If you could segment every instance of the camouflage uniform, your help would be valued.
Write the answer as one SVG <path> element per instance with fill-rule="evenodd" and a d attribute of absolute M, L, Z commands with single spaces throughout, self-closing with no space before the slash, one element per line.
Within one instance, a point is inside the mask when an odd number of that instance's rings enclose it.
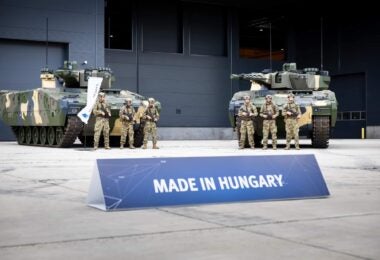
<path fill-rule="evenodd" d="M 94 131 L 94 148 L 97 149 L 98 147 L 100 135 L 102 130 L 103 130 L 104 143 L 106 149 L 110 149 L 109 142 L 109 133 L 110 129 L 109 122 L 109 118 L 111 113 L 110 109 L 108 105 L 105 101 L 101 102 L 97 101 L 93 109 L 93 113 L 96 117 L 96 119 Z M 105 115 L 102 114 L 105 113 Z"/>
<path fill-rule="evenodd" d="M 240 107 L 238 115 L 241 121 L 240 122 L 240 143 L 239 148 L 243 150 L 245 143 L 246 139 L 246 135 L 248 134 L 248 138 L 249 144 L 253 149 L 254 147 L 254 132 L 253 117 L 256 117 L 258 114 L 256 107 L 254 105 L 250 104 L 247 106 L 244 104 Z M 242 114 L 246 112 L 246 115 Z"/>
<path fill-rule="evenodd" d="M 299 128 L 297 120 L 297 116 L 301 115 L 301 111 L 299 106 L 293 102 L 288 102 L 290 103 L 286 104 L 282 112 L 283 117 L 284 116 L 286 131 L 286 146 L 285 150 L 290 148 L 290 142 L 293 137 L 295 141 L 295 145 L 296 149 L 299 149 L 299 137 L 298 132 L 299 134 Z M 287 111 L 292 113 L 292 115 L 288 115 Z"/>
<path fill-rule="evenodd" d="M 122 124 L 121 133 L 120 144 L 120 148 L 123 148 L 125 143 L 126 143 L 126 138 L 128 135 L 129 145 L 130 148 L 134 148 L 133 143 L 134 145 L 134 132 L 133 128 L 134 124 L 135 111 L 133 107 L 130 105 L 125 105 L 120 109 L 119 114 L 120 120 Z"/>
<path fill-rule="evenodd" d="M 264 117 L 263 122 L 263 149 L 266 149 L 268 144 L 268 140 L 269 132 L 271 133 L 272 137 L 272 143 L 273 149 L 277 149 L 277 132 L 276 119 L 275 119 L 279 114 L 279 112 L 277 106 L 273 103 L 264 103 L 260 110 L 260 114 L 263 118 Z M 270 116 L 273 119 L 265 119 L 264 115 Z"/>
<path fill-rule="evenodd" d="M 145 121 L 144 133 L 143 148 L 146 149 L 149 135 L 153 136 L 152 137 L 153 147 L 154 149 L 158 149 L 157 144 L 157 130 L 156 123 L 159 119 L 159 115 L 158 111 L 154 105 L 152 106 L 154 107 L 148 106 L 146 109 L 143 114 L 143 118 Z M 150 119 L 148 117 L 149 115 Z"/>

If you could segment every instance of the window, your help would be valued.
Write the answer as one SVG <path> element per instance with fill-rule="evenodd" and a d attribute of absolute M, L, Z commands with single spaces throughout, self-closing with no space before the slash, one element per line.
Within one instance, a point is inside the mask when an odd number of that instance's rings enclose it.
<path fill-rule="evenodd" d="M 360 120 L 361 118 L 361 113 L 359 112 L 351 112 L 351 120 Z"/>
<path fill-rule="evenodd" d="M 240 57 L 246 58 L 265 59 L 270 59 L 270 55 L 274 61 L 284 61 L 286 57 L 287 35 L 286 20 L 282 15 L 277 16 L 273 14 L 267 16 L 261 15 L 259 10 L 256 12 L 249 8 L 239 10 L 239 39 L 240 45 L 239 47 Z"/>
<path fill-rule="evenodd" d="M 128 1 L 106 0 L 105 3 L 105 48 L 114 49 L 119 49 L 132 50 L 132 4 Z"/>
<path fill-rule="evenodd" d="M 189 6 L 190 20 L 190 44 L 191 54 L 220 56 L 227 56 L 227 13 L 224 7 L 215 5 L 194 4 Z"/>
<path fill-rule="evenodd" d="M 141 9 L 142 19 L 143 43 L 143 51 L 176 53 L 183 53 L 183 34 L 182 7 L 180 3 L 176 1 L 156 1 L 149 4 Z"/>
<path fill-rule="evenodd" d="M 352 120 L 365 120 L 366 118 L 366 112 L 364 111 L 347 111 L 341 112 L 341 111 L 337 113 L 337 121 L 340 121 L 345 120 L 343 121 Z"/>

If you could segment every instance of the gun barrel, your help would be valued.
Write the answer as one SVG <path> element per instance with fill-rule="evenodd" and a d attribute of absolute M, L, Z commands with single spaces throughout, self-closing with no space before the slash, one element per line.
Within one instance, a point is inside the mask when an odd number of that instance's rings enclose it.
<path fill-rule="evenodd" d="M 259 73 L 250 73 L 246 74 L 242 73 L 243 74 L 231 74 L 230 78 L 234 80 L 237 79 L 242 80 L 240 79 L 254 81 L 265 83 L 269 84 L 268 83 L 268 77 L 265 76 L 265 74 Z"/>
<path fill-rule="evenodd" d="M 230 77 L 230 79 L 234 80 L 238 80 L 241 79 L 241 74 L 231 74 Z"/>

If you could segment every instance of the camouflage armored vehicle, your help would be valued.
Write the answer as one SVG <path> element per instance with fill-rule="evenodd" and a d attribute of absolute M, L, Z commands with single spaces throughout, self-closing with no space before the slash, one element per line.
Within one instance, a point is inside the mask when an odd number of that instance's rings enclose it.
<path fill-rule="evenodd" d="M 78 136 L 82 143 L 88 146 L 93 146 L 93 140 L 95 119 L 93 115 L 89 119 L 88 124 L 84 125 L 77 115 L 80 110 L 86 106 L 87 96 L 88 77 L 92 76 L 97 77 L 102 77 L 101 91 L 107 94 L 106 101 L 111 106 L 110 131 L 110 138 L 111 144 L 119 144 L 121 132 L 121 123 L 119 119 L 119 110 L 123 104 L 126 98 L 131 98 L 134 107 L 137 112 L 134 120 L 136 121 L 135 130 L 134 146 L 141 147 L 143 140 L 143 122 L 141 118 L 144 108 L 148 103 L 146 98 L 138 94 L 124 90 L 112 89 L 111 86 L 113 79 L 112 71 L 108 68 L 86 69 L 77 69 L 76 62 L 65 62 L 64 67 L 54 71 L 43 69 L 40 76 L 42 83 L 40 88 L 30 90 L 18 91 L 0 91 L 0 117 L 5 123 L 11 127 L 16 137 L 19 144 L 56 147 L 68 147 L 72 146 Z M 159 102 L 156 102 L 156 106 L 160 111 L 161 106 Z"/>
<path fill-rule="evenodd" d="M 243 97 L 248 94 L 251 98 L 251 102 L 259 109 L 265 103 L 265 96 L 269 94 L 273 96 L 273 101 L 278 107 L 281 115 L 281 110 L 287 103 L 287 95 L 292 92 L 295 96 L 295 101 L 300 107 L 302 115 L 298 121 L 300 128 L 299 134 L 311 139 L 313 147 L 320 148 L 328 148 L 331 129 L 335 126 L 337 114 L 337 101 L 334 92 L 328 90 L 330 81 L 330 78 L 327 71 L 320 71 L 315 68 L 306 68 L 302 70 L 297 70 L 295 63 L 284 63 L 282 71 L 242 74 L 232 74 L 230 79 L 248 80 L 251 84 L 251 89 L 247 91 L 241 91 L 234 94 L 229 104 L 229 118 L 232 126 L 236 131 L 240 140 L 240 123 L 237 115 L 240 107 L 243 103 Z M 254 117 L 255 135 L 255 145 L 261 144 L 262 134 L 262 117 Z M 279 116 L 276 121 L 278 129 L 277 134 L 280 138 L 286 137 L 284 117 Z"/>

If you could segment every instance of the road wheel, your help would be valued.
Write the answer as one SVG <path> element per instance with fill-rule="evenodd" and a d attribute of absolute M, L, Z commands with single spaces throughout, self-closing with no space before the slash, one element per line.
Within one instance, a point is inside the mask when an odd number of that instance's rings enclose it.
<path fill-rule="evenodd" d="M 17 134 L 17 139 L 19 144 L 24 144 L 25 140 L 25 128 L 21 126 L 22 127 L 19 127 Z"/>
<path fill-rule="evenodd" d="M 38 127 L 33 127 L 32 132 L 32 143 L 35 145 L 37 145 L 39 141 L 40 136 L 39 135 L 39 131 Z"/>
<path fill-rule="evenodd" d="M 40 143 L 41 145 L 45 145 L 47 140 L 47 131 L 46 127 L 41 127 L 40 132 Z"/>
<path fill-rule="evenodd" d="M 47 133 L 47 140 L 49 145 L 52 146 L 55 144 L 56 136 L 55 130 L 54 127 L 49 127 Z"/>
<path fill-rule="evenodd" d="M 27 144 L 31 144 L 32 140 L 32 133 L 31 126 L 30 128 L 29 126 L 25 128 L 25 143 Z"/>

